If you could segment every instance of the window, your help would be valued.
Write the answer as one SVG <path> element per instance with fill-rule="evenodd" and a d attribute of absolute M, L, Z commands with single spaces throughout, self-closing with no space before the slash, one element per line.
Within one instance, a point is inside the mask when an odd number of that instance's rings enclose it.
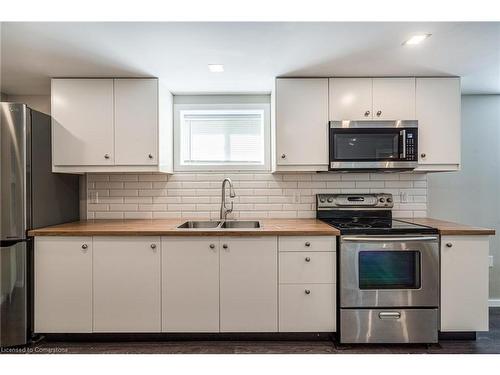
<path fill-rule="evenodd" d="M 175 105 L 174 109 L 175 113 L 175 169 L 179 171 L 190 170 L 269 170 L 269 104 L 202 104 L 194 104 L 192 105 Z"/>

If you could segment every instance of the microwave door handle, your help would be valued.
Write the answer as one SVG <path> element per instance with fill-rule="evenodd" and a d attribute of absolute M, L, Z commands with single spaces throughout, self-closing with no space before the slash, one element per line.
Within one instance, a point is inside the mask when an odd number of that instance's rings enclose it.
<path fill-rule="evenodd" d="M 402 159 L 406 159 L 406 130 L 404 129 L 400 132 L 402 139 Z"/>
<path fill-rule="evenodd" d="M 423 236 L 417 237 L 419 236 L 411 237 L 386 237 L 376 236 L 378 237 L 372 236 L 342 236 L 340 240 L 345 241 L 370 242 L 396 242 L 419 241 L 437 241 L 439 237 L 435 236 Z"/>

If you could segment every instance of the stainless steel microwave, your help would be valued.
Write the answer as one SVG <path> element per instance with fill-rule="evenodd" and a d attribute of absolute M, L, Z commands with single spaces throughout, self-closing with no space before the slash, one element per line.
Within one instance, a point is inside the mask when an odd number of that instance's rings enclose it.
<path fill-rule="evenodd" d="M 330 121 L 329 132 L 329 170 L 334 171 L 367 170 L 383 170 L 392 171 L 412 170 L 417 166 L 418 144 L 418 122 L 414 120 L 398 120 L 396 121 Z"/>

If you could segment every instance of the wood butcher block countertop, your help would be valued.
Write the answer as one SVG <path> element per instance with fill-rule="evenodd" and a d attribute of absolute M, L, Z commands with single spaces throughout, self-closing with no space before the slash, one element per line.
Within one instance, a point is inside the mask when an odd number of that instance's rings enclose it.
<path fill-rule="evenodd" d="M 259 220 L 262 228 L 252 229 L 178 229 L 177 227 L 188 219 L 138 219 L 136 220 L 94 220 L 80 221 L 47 227 L 29 231 L 28 236 L 123 236 L 254 236 L 277 235 L 325 235 L 336 236 L 341 234 L 338 230 L 316 219 L 267 219 Z"/>
<path fill-rule="evenodd" d="M 29 236 L 120 236 L 212 236 L 254 236 L 277 235 L 324 235 L 339 236 L 340 231 L 316 219 L 266 219 L 260 220 L 261 228 L 255 229 L 178 229 L 177 227 L 188 219 L 140 219 L 134 220 L 94 220 L 80 221 L 47 227 L 29 231 Z M 405 221 L 437 228 L 442 235 L 494 235 L 496 231 L 491 229 L 471 226 L 429 218 L 401 218 Z"/>
<path fill-rule="evenodd" d="M 403 218 L 399 220 L 401 220 L 413 223 L 427 226 L 439 229 L 438 230 L 441 235 L 495 235 L 495 230 L 486 228 L 472 226 L 441 220 L 429 218 Z"/>

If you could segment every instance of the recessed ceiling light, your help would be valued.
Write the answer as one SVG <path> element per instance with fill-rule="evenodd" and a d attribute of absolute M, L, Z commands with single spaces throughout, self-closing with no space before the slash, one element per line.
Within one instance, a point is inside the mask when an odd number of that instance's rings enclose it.
<path fill-rule="evenodd" d="M 223 72 L 224 72 L 224 65 L 220 64 L 208 64 L 208 68 L 210 72 L 218 73 Z"/>
<path fill-rule="evenodd" d="M 429 38 L 432 34 L 418 34 L 420 35 L 415 35 L 403 43 L 403 45 L 414 45 L 419 44 L 425 40 L 425 39 Z"/>

